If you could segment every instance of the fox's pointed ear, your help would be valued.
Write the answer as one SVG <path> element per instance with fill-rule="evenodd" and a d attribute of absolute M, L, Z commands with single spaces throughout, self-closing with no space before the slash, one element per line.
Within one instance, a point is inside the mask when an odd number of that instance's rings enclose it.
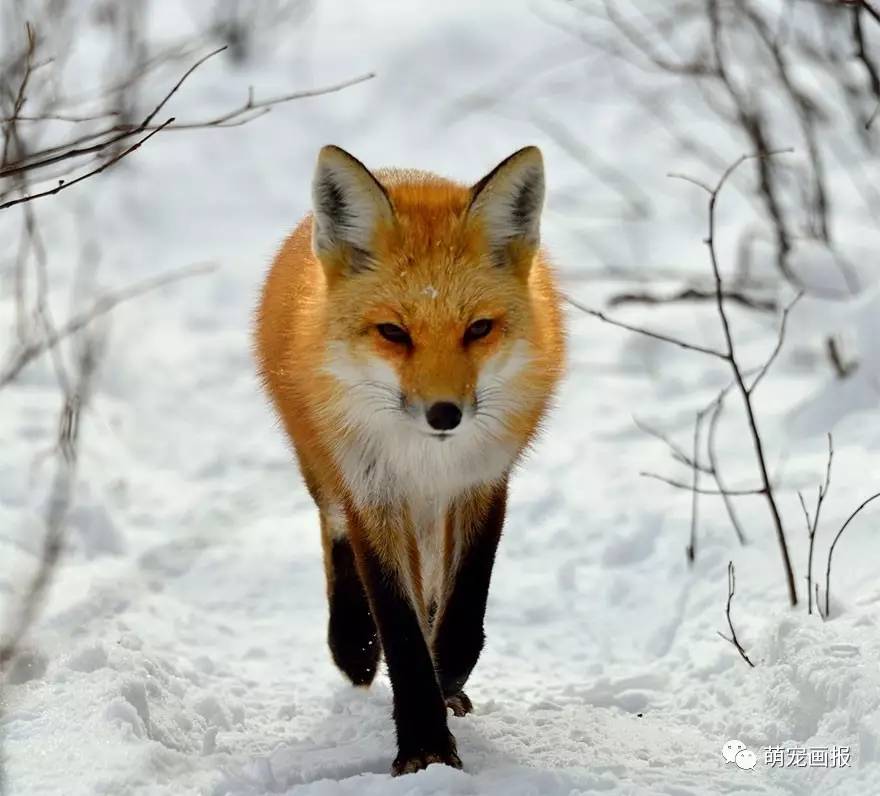
<path fill-rule="evenodd" d="M 482 224 L 495 262 L 502 266 L 527 254 L 528 260 L 540 244 L 540 220 L 545 190 L 543 160 L 541 151 L 534 145 L 519 150 L 503 161 L 471 188 L 471 200 L 467 217 Z"/>
<path fill-rule="evenodd" d="M 320 149 L 312 185 L 312 194 L 314 218 L 312 244 L 315 255 L 327 265 L 344 263 L 351 272 L 371 268 L 373 256 L 372 245 L 377 228 L 393 222 L 394 214 L 390 200 L 384 188 L 363 164 L 343 149 L 330 145 Z"/>

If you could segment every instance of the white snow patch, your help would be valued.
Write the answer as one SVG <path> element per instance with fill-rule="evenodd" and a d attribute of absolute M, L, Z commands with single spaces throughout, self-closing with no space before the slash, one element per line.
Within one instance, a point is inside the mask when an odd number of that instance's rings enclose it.
<path fill-rule="evenodd" d="M 365 0 L 317 4 L 313 14 L 279 36 L 278 47 L 241 67 L 211 60 L 174 96 L 174 114 L 192 120 L 238 104 L 254 84 L 258 96 L 329 83 L 373 70 L 377 78 L 336 94 L 285 105 L 244 128 L 158 135 L 116 169 L 39 205 L 60 319 L 67 307 L 66 277 L 76 268 L 78 201 L 90 202 L 107 284 L 127 284 L 167 266 L 213 260 L 218 272 L 147 295 L 116 310 L 93 402 L 85 418 L 77 497 L 68 544 L 47 605 L 3 691 L 2 732 L 9 794 L 123 794 L 490 794 L 880 794 L 880 651 L 877 514 L 867 512 L 848 529 L 836 552 L 830 620 L 787 609 L 774 533 L 758 500 L 739 504 L 749 546 L 737 546 L 720 501 L 701 500 L 698 560 L 685 565 L 690 496 L 638 477 L 641 470 L 679 473 L 665 448 L 633 429 L 632 413 L 645 414 L 687 446 L 695 413 L 729 377 L 695 356 L 570 313 L 570 372 L 543 435 L 514 479 L 488 607 L 486 648 L 468 686 L 475 714 L 450 720 L 465 771 L 438 766 L 395 780 L 388 773 L 395 750 L 390 687 L 382 674 L 368 693 L 346 686 L 326 651 L 326 610 L 317 514 L 252 369 L 249 333 L 254 301 L 272 252 L 309 205 L 309 185 L 318 147 L 337 140 L 370 166 L 416 167 L 471 182 L 520 145 L 539 143 L 547 163 L 548 202 L 541 230 L 567 291 L 599 307 L 606 293 L 593 272 L 609 263 L 639 264 L 647 274 L 672 262 L 706 274 L 703 206 L 664 177 L 669 170 L 703 175 L 706 168 L 651 122 L 625 88 L 632 80 L 660 101 L 687 102 L 691 90 L 600 56 L 571 31 L 588 19 L 554 4 L 565 24 L 551 25 L 527 2 L 421 4 Z M 872 292 L 834 309 L 805 300 L 791 318 L 788 346 L 758 396 L 762 424 L 785 486 L 780 496 L 802 594 L 807 547 L 795 489 L 812 495 L 824 469 L 824 432 L 835 426 L 835 471 L 814 567 L 819 574 L 831 533 L 880 479 L 878 303 Z M 56 432 L 58 392 L 51 364 L 43 360 L 0 394 L 0 609 L 16 598 L 37 560 L 49 469 L 36 454 L 51 447 Z M 647 218 L 631 218 L 619 194 L 546 133 L 548 121 L 637 185 L 651 207 Z M 713 312 L 680 305 L 628 312 L 627 317 L 709 345 L 721 339 Z M 763 746 L 852 746 L 850 768 L 775 769 L 764 765 Z M 854 262 L 870 261 L 877 243 L 859 196 L 835 196 L 840 239 Z M 756 474 L 750 443 L 732 407 L 719 436 L 731 483 L 752 484 Z M 840 329 L 855 339 L 861 366 L 849 380 L 836 381 L 820 357 L 822 335 Z M 736 313 L 742 356 L 760 363 L 776 341 L 773 322 Z M 106 67 L 102 33 L 77 41 L 64 79 L 85 82 Z M 756 666 L 750 670 L 724 640 L 727 561 L 738 566 L 733 621 Z M 719 235 L 727 241 L 756 220 L 747 200 L 731 190 L 720 207 Z M 155 37 L 174 38 L 193 23 L 180 4 L 155 3 L 150 18 Z M 738 738 L 759 757 L 752 772 L 725 763 L 720 749 Z M 825 258 L 805 244 L 796 251 L 815 283 L 832 284 Z M 13 303 L 8 290 L 0 296 L 0 325 L 12 329 Z M 733 162 L 743 145 L 717 137 L 718 157 Z M 14 240 L 21 217 L 1 217 L 3 240 Z M 156 81 L 157 97 L 180 75 Z"/>

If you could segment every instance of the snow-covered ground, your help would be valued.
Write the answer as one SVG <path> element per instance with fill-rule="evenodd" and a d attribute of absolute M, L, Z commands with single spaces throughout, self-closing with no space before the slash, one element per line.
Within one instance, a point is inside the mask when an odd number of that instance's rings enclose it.
<path fill-rule="evenodd" d="M 211 60 L 180 90 L 169 110 L 184 120 L 238 104 L 251 83 L 262 96 L 331 83 L 374 70 L 376 78 L 339 93 L 286 105 L 240 129 L 160 134 L 111 173 L 36 205 L 47 239 L 59 318 L 66 312 L 67 283 L 88 231 L 100 254 L 101 283 L 116 286 L 190 262 L 216 262 L 217 271 L 153 293 L 114 311 L 95 394 L 84 419 L 82 457 L 67 550 L 48 603 L 3 694 L 2 729 L 9 793 L 329 794 L 875 794 L 880 790 L 880 537 L 870 509 L 851 526 L 836 552 L 830 621 L 788 608 L 778 551 L 762 499 L 745 497 L 737 506 L 750 544 L 738 546 L 719 499 L 702 499 L 697 563 L 686 566 L 690 496 L 639 476 L 644 469 L 689 478 L 664 447 L 635 428 L 634 416 L 663 429 L 687 448 L 695 414 L 729 378 L 721 366 L 697 355 L 633 336 L 572 311 L 569 372 L 545 435 L 517 474 L 489 601 L 486 648 L 468 686 L 476 711 L 450 720 L 465 770 L 438 767 L 394 780 L 388 773 L 394 749 L 390 686 L 383 674 L 368 693 L 346 685 L 324 646 L 326 615 L 317 516 L 254 375 L 248 328 L 257 290 L 278 242 L 308 207 L 310 173 L 319 146 L 336 142 L 371 166 L 415 166 L 472 182 L 517 147 L 536 142 L 546 154 L 549 193 L 543 233 L 568 293 L 596 307 L 619 285 L 596 277 L 609 266 L 705 272 L 705 197 L 694 187 L 665 177 L 672 170 L 714 180 L 625 89 L 631 79 L 574 34 L 586 22 L 565 3 L 414 3 L 325 1 L 242 67 Z M 835 470 L 817 545 L 817 571 L 822 571 L 833 530 L 880 482 L 876 298 L 868 294 L 853 307 L 806 299 L 795 309 L 786 348 L 755 401 L 775 471 L 802 597 L 807 545 L 796 489 L 812 496 L 825 468 L 825 432 L 835 432 Z M 37 559 L 46 492 L 59 398 L 51 366 L 43 360 L 0 394 L 0 596 L 9 605 Z M 622 311 L 627 318 L 705 343 L 721 342 L 711 306 Z M 756 220 L 745 170 L 719 204 L 719 250 L 729 267 L 737 229 Z M 730 483 L 753 484 L 757 475 L 741 415 L 730 410 L 719 435 Z M 861 342 L 862 369 L 848 382 L 835 382 L 821 351 L 822 334 L 840 327 Z M 770 767 L 765 747 L 850 747 L 849 766 Z M 750 365 L 762 361 L 775 343 L 775 320 L 734 311 L 742 355 Z M 198 13 L 164 0 L 148 16 L 156 38 L 184 33 Z M 738 570 L 733 619 L 756 668 L 750 669 L 715 631 L 726 631 L 727 562 Z M 868 264 L 878 236 L 845 209 L 837 215 L 854 259 Z M 722 745 L 737 738 L 758 756 L 752 771 L 724 761 Z M 612 166 L 631 184 L 641 211 L 596 176 Z M 77 42 L 72 58 L 97 71 L 98 34 Z M 733 161 L 747 146 L 712 132 L 720 154 Z M 5 285 L 0 328 L 9 329 L 13 306 Z M 3 239 L 13 240 L 14 222 L 1 218 Z"/>

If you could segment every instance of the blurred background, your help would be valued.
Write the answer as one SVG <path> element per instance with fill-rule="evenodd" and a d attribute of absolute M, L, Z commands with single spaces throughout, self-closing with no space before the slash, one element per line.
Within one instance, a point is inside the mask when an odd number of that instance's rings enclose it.
<path fill-rule="evenodd" d="M 695 468 L 708 488 L 749 490 L 760 478 L 742 400 L 731 393 L 710 432 L 697 417 L 732 380 L 728 364 L 622 329 L 569 306 L 570 371 L 545 434 L 519 472 L 490 599 L 487 648 L 474 677 L 475 716 L 453 722 L 467 773 L 430 770 L 417 782 L 429 792 L 659 792 L 728 792 L 752 774 L 755 794 L 849 787 L 864 794 L 880 780 L 880 680 L 863 665 L 880 651 L 876 628 L 878 539 L 871 519 L 854 523 L 834 555 L 839 579 L 828 623 L 817 617 L 806 578 L 810 536 L 797 493 L 802 490 L 812 516 L 834 434 L 834 491 L 822 511 L 812 571 L 825 605 L 825 557 L 835 531 L 878 482 L 880 171 L 880 5 L 866 0 L 734 0 L 424 3 L 311 0 L 7 0 L 0 9 L 0 663 L 5 784 L 8 792 L 392 793 L 386 773 L 393 741 L 387 680 L 365 694 L 346 688 L 327 655 L 317 518 L 253 372 L 248 329 L 261 281 L 283 237 L 309 209 L 309 181 L 319 147 L 337 143 L 368 165 L 420 168 L 471 184 L 517 148 L 536 143 L 545 155 L 548 186 L 542 233 L 567 297 L 618 320 L 705 346 L 724 348 L 706 232 L 709 188 L 744 154 L 717 201 L 714 243 L 741 369 L 753 374 L 783 342 L 753 401 L 802 599 L 791 612 L 772 519 L 762 496 L 693 498 Z M 717 751 L 732 736 L 750 745 L 851 743 L 860 752 L 847 771 L 730 771 Z M 753 673 L 723 639 L 728 560 L 737 561 L 738 630 L 757 665 Z M 779 337 L 782 309 L 800 297 Z"/>

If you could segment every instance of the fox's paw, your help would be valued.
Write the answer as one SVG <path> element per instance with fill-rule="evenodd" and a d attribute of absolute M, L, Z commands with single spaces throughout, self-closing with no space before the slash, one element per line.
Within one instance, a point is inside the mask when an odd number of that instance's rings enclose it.
<path fill-rule="evenodd" d="M 401 751 L 393 762 L 391 772 L 392 776 L 414 773 L 426 768 L 431 764 L 438 763 L 447 765 L 457 769 L 462 769 L 462 763 L 457 753 L 455 740 L 450 733 L 445 749 L 433 751 L 421 750 L 413 752 Z"/>
<path fill-rule="evenodd" d="M 473 708 L 472 702 L 469 698 L 462 690 L 457 693 L 446 697 L 446 707 L 452 710 L 453 714 L 457 717 L 462 717 L 472 712 Z"/>

